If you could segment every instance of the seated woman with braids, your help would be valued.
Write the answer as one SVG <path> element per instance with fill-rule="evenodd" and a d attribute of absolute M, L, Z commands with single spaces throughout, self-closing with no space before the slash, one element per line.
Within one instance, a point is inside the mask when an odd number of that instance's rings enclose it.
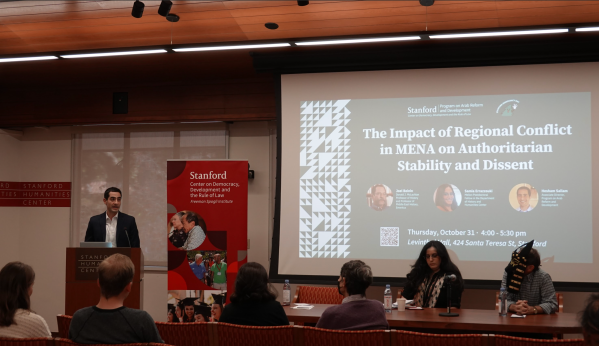
<path fill-rule="evenodd" d="M 463 289 L 463 282 L 461 274 L 458 268 L 451 260 L 445 246 L 440 241 L 429 241 L 423 248 L 411 271 L 407 276 L 407 282 L 403 292 L 399 293 L 398 298 L 402 296 L 407 299 L 414 299 L 414 305 L 420 307 L 427 308 L 447 308 L 447 293 L 448 285 L 452 285 L 451 307 L 460 308 L 461 302 L 461 296 Z M 456 276 L 455 280 L 446 282 L 445 278 L 452 274 Z"/>

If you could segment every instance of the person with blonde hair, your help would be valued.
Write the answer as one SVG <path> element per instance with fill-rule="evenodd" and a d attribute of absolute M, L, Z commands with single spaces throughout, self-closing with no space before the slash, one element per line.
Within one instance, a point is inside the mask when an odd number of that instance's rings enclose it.
<path fill-rule="evenodd" d="M 31 266 L 20 262 L 10 262 L 4 266 L 0 272 L 0 337 L 21 338 L 50 337 L 51 335 L 46 321 L 40 316 L 31 311 L 30 306 L 30 298 L 33 292 L 33 286 L 35 278 L 35 274 Z"/>
<path fill-rule="evenodd" d="M 123 303 L 131 291 L 132 287 L 135 268 L 130 258 L 121 254 L 114 254 L 102 261 L 98 269 L 98 285 L 101 290 L 99 303 L 95 306 L 84 308 L 77 311 L 73 316 L 69 331 L 69 339 L 75 342 L 85 344 L 114 344 L 137 343 L 163 343 L 152 317 L 145 311 L 125 307 Z"/>

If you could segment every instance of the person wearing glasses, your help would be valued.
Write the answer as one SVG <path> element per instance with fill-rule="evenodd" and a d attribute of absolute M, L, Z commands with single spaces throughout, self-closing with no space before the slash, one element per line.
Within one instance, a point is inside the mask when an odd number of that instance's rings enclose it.
<path fill-rule="evenodd" d="M 426 308 L 447 308 L 447 293 L 448 285 L 452 285 L 451 307 L 460 308 L 461 302 L 461 297 L 464 286 L 461 273 L 457 267 L 451 260 L 446 248 L 440 241 L 429 241 L 423 248 L 411 271 L 407 276 L 407 281 L 405 286 L 403 292 L 399 293 L 398 298 L 402 296 L 407 299 L 413 299 L 415 306 Z M 455 281 L 446 281 L 445 278 L 453 273 L 456 277 Z"/>
<path fill-rule="evenodd" d="M 458 207 L 455 197 L 454 191 L 451 185 L 447 184 L 443 184 L 436 190 L 435 203 L 438 209 L 446 212 L 450 212 L 454 210 Z"/>

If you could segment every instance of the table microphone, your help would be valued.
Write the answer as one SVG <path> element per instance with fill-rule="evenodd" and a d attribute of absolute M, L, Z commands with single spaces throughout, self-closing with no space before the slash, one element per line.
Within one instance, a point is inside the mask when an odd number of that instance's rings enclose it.
<path fill-rule="evenodd" d="M 442 313 L 438 314 L 441 316 L 448 317 L 456 317 L 460 315 L 451 311 L 451 294 L 452 286 L 454 285 L 448 284 L 447 287 L 447 312 Z M 457 278 L 455 274 L 449 274 L 451 275 L 446 275 L 444 278 L 444 282 L 452 282 L 456 280 Z"/>

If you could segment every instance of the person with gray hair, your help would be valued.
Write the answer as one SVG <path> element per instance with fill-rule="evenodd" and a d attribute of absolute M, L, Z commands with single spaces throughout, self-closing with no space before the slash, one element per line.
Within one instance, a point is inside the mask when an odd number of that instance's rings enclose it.
<path fill-rule="evenodd" d="M 207 272 L 205 266 L 203 262 L 203 256 L 200 252 L 195 255 L 195 261 L 189 265 L 192 271 L 196 276 L 199 280 L 205 283 L 205 277 Z"/>
<path fill-rule="evenodd" d="M 315 327 L 326 329 L 343 330 L 364 330 L 385 329 L 389 328 L 383 305 L 380 301 L 366 299 L 366 289 L 373 283 L 373 275 L 371 267 L 359 260 L 353 260 L 344 264 L 341 269 L 340 276 L 338 280 L 338 290 L 340 294 L 344 296 L 342 304 L 327 308 L 322 315 Z"/>
<path fill-rule="evenodd" d="M 180 249 L 189 251 L 198 248 L 204 241 L 206 237 L 206 233 L 207 229 L 206 224 L 202 217 L 196 213 L 192 211 L 188 211 L 182 218 L 182 223 L 184 231 L 187 235 L 187 239 L 183 245 Z"/>

